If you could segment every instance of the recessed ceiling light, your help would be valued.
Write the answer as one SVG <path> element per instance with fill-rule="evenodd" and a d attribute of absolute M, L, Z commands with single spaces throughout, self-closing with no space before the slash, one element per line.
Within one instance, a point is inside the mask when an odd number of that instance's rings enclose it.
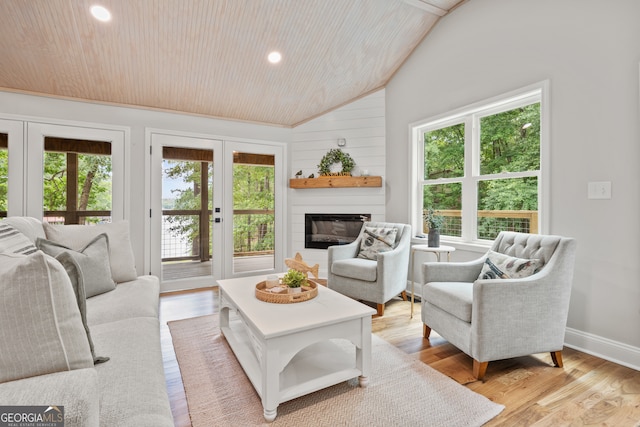
<path fill-rule="evenodd" d="M 269 62 L 273 63 L 274 64 L 278 63 L 281 61 L 282 57 L 280 53 L 276 51 L 272 51 L 274 52 L 269 53 L 268 58 Z"/>
<path fill-rule="evenodd" d="M 90 10 L 92 15 L 97 19 L 102 22 L 106 22 L 111 20 L 111 14 L 104 6 L 93 5 Z"/>

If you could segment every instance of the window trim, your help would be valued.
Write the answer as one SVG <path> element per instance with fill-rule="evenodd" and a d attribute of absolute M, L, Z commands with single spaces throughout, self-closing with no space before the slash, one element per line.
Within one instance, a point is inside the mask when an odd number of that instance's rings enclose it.
<path fill-rule="evenodd" d="M 31 121 L 26 122 L 27 129 L 26 142 L 27 155 L 25 160 L 26 168 L 27 192 L 25 196 L 26 208 L 26 215 L 41 219 L 43 215 L 43 190 L 42 173 L 44 161 L 44 137 L 53 137 L 105 141 L 111 143 L 112 173 L 112 202 L 111 217 L 113 222 L 129 218 L 129 196 L 128 157 L 126 148 L 129 137 L 127 128 L 113 127 L 109 126 L 93 127 L 82 126 L 76 123 L 47 123 Z"/>
<path fill-rule="evenodd" d="M 429 181 L 441 184 L 460 182 L 463 188 L 462 203 L 462 212 L 473 212 L 462 216 L 462 237 L 444 236 L 440 240 L 450 243 L 473 247 L 490 247 L 491 241 L 476 238 L 477 232 L 477 191 L 474 191 L 478 182 L 482 180 L 528 176 L 537 176 L 539 192 L 538 191 L 539 233 L 545 234 L 549 232 L 550 169 L 549 90 L 549 81 L 545 80 L 435 116 L 429 117 L 409 124 L 409 138 L 410 142 L 409 159 L 409 179 L 410 193 L 409 202 L 410 222 L 417 234 L 422 231 L 422 186 Z M 479 145 L 473 142 L 479 140 L 479 122 L 480 118 L 529 104 L 534 102 L 540 102 L 540 167 L 538 171 L 524 172 L 511 172 L 503 174 L 480 175 L 479 152 Z M 465 129 L 472 129 L 465 132 L 465 161 L 463 177 L 424 180 L 424 132 L 465 122 Z"/>
<path fill-rule="evenodd" d="M 0 132 L 8 135 L 8 176 L 7 201 L 8 207 L 7 216 L 14 216 L 23 215 L 25 208 L 24 203 L 24 178 L 23 174 L 24 166 L 25 151 L 23 122 L 15 120 L 5 119 L 0 116 Z"/>

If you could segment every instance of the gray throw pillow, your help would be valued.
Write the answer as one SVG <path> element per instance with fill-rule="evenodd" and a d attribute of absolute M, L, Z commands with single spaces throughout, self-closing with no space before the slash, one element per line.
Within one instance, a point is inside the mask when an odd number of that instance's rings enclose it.
<path fill-rule="evenodd" d="M 80 267 L 77 262 L 71 254 L 67 252 L 62 252 L 55 257 L 64 268 L 71 282 L 75 295 L 81 318 L 88 341 L 90 348 L 91 354 L 93 358 L 94 364 L 98 364 L 108 361 L 110 357 L 98 356 L 95 355 L 95 350 L 93 341 L 91 337 L 90 330 L 87 321 L 86 310 L 86 296 L 83 276 Z"/>
<path fill-rule="evenodd" d="M 38 238 L 35 245 L 44 252 L 54 257 L 64 252 L 69 253 L 77 263 L 79 267 L 79 274 L 84 285 L 86 299 L 115 289 L 115 283 L 111 277 L 111 269 L 109 259 L 109 247 L 108 236 L 104 233 L 94 237 L 81 251 L 76 251 L 60 244 L 44 239 Z"/>
<path fill-rule="evenodd" d="M 84 247 L 98 235 L 106 232 L 109 242 L 109 252 L 112 279 L 117 283 L 125 282 L 135 280 L 137 276 L 135 265 L 135 260 L 130 240 L 129 229 L 129 221 L 122 220 L 110 223 L 91 225 L 58 225 L 43 223 L 43 227 L 48 240 L 58 243 L 75 250 L 79 250 Z"/>

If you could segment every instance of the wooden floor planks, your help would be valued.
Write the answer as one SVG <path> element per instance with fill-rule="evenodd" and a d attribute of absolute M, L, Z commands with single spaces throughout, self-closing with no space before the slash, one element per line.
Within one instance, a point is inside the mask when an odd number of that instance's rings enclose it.
<path fill-rule="evenodd" d="M 384 317 L 373 316 L 372 331 L 406 353 L 411 354 L 425 363 L 469 388 L 506 407 L 500 415 L 485 426 L 590 426 L 640 427 L 640 372 L 566 347 L 563 352 L 564 368 L 554 368 L 549 354 L 532 355 L 490 363 L 484 381 L 476 381 L 472 376 L 472 360 L 434 332 L 429 340 L 423 339 L 420 315 L 420 304 L 416 302 L 414 317 L 410 318 L 410 302 L 401 301 L 399 298 L 387 303 Z M 209 314 L 218 312 L 218 296 L 215 287 L 201 290 L 161 295 L 161 332 L 164 362 L 167 385 L 176 427 L 191 426 L 179 370 L 166 321 Z"/>

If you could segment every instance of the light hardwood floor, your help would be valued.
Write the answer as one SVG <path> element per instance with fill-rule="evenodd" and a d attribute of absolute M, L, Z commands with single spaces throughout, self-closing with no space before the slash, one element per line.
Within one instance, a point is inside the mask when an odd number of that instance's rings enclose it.
<path fill-rule="evenodd" d="M 398 299 L 387 303 L 383 317 L 374 316 L 372 323 L 373 332 L 405 352 L 414 355 L 430 366 L 495 402 L 505 405 L 505 410 L 485 426 L 640 426 L 640 372 L 566 347 L 563 352 L 564 368 L 552 368 L 550 354 L 541 354 L 490 363 L 484 381 L 474 381 L 471 375 L 472 360 L 433 332 L 429 341 L 422 338 L 422 324 L 420 318 L 420 304 L 416 302 L 414 317 L 410 319 L 410 303 Z M 191 426 L 179 369 L 175 358 L 167 321 L 199 316 L 218 312 L 217 288 L 161 295 L 160 311 L 162 344 L 167 385 L 176 427 Z"/>

